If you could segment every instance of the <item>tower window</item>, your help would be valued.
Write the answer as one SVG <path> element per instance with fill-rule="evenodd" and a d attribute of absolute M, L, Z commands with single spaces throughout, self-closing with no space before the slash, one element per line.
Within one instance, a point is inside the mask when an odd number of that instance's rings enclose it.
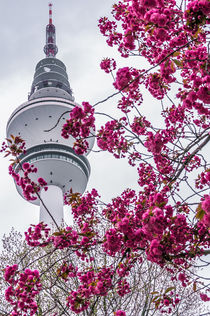
<path fill-rule="evenodd" d="M 44 71 L 46 72 L 50 72 L 52 70 L 48 67 L 44 67 Z"/>
<path fill-rule="evenodd" d="M 56 85 L 56 87 L 61 88 L 62 88 L 62 83 L 59 83 L 59 81 Z"/>

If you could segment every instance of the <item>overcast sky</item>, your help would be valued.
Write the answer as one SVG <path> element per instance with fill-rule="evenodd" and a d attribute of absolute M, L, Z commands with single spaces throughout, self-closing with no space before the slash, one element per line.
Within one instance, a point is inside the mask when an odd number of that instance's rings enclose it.
<path fill-rule="evenodd" d="M 117 57 L 116 51 L 108 47 L 105 42 L 105 38 L 100 33 L 97 26 L 99 18 L 110 13 L 113 0 L 53 0 L 53 22 L 56 26 L 57 44 L 59 50 L 57 57 L 65 63 L 69 77 L 70 84 L 73 90 L 76 102 L 88 101 L 92 104 L 111 94 L 114 90 L 112 84 L 111 77 L 100 70 L 99 64 L 103 57 Z M 45 28 L 48 21 L 48 0 L 21 0 L 10 2 L 0 0 L 1 7 L 0 18 L 1 45 L 0 58 L 0 67 L 1 71 L 0 82 L 0 115 L 1 119 L 0 130 L 0 142 L 4 141 L 7 120 L 16 107 L 27 100 L 27 96 L 30 89 L 36 64 L 44 57 L 43 48 L 45 41 Z M 0 212 L 1 217 L 0 226 L 0 236 L 9 232 L 12 226 L 21 231 L 25 231 L 29 224 L 38 222 L 39 214 L 39 208 L 22 199 L 17 192 L 12 179 L 8 174 L 8 159 L 1 157 L 0 169 L 1 173 L 0 186 L 0 199 L 1 203 Z M 87 190 L 95 187 L 106 201 L 120 193 L 127 187 L 136 187 L 136 174 L 125 162 L 113 159 L 111 155 L 106 153 L 90 154 L 89 159 L 92 171 Z M 98 110 L 111 109 L 116 100 L 112 100 L 100 106 Z M 119 58 L 119 65 L 128 62 Z"/>

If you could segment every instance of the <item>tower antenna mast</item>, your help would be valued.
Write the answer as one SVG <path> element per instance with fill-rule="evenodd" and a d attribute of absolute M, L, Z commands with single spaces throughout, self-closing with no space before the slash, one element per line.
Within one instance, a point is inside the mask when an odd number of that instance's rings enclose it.
<path fill-rule="evenodd" d="M 52 22 L 52 4 L 50 1 L 49 6 L 49 23 L 46 27 L 46 44 L 44 47 L 44 51 L 46 55 L 46 57 L 56 57 L 56 55 L 58 51 L 58 49 L 56 45 L 56 31 L 55 27 Z"/>
<path fill-rule="evenodd" d="M 52 7 L 53 5 L 50 1 L 49 6 L 49 24 L 52 24 Z"/>

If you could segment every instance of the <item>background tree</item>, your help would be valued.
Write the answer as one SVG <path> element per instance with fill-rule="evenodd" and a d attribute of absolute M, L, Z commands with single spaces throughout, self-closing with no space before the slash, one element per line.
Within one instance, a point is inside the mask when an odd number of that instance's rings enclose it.
<path fill-rule="evenodd" d="M 118 287 L 113 287 L 107 296 L 98 296 L 96 301 L 92 301 L 92 303 L 86 311 L 81 312 L 81 315 L 113 315 L 115 311 L 122 309 L 126 311 L 126 315 L 145 315 L 162 315 L 163 311 L 170 315 L 199 315 L 206 311 L 204 304 L 200 304 L 199 291 L 204 285 L 198 283 L 198 288 L 192 283 L 188 288 L 184 287 L 175 279 L 171 281 L 171 275 L 166 268 L 161 268 L 156 264 L 149 262 L 143 254 L 141 262 L 137 265 L 134 265 L 128 278 L 129 286 L 123 296 Z M 27 268 L 40 270 L 42 290 L 38 295 L 36 299 L 38 306 L 38 310 L 37 315 L 73 315 L 66 307 L 66 298 L 69 292 L 78 287 L 79 279 L 74 272 L 77 269 L 84 272 L 84 265 L 78 264 L 79 263 L 72 249 L 54 249 L 51 244 L 42 249 L 29 247 L 22 235 L 13 229 L 8 236 L 4 236 L 3 241 L 4 249 L 0 256 L 0 270 L 2 271 L 0 277 L 0 299 L 1 303 L 0 312 L 2 316 L 10 315 L 12 310 L 10 305 L 5 298 L 5 291 L 8 285 L 4 278 L 4 274 L 5 266 L 12 266 L 14 262 L 18 263 L 20 269 L 24 272 Z M 100 262 L 110 261 L 109 265 L 114 264 L 117 270 L 117 258 L 113 258 L 112 262 L 106 253 L 98 253 L 97 246 L 92 252 L 95 267 L 99 266 Z M 171 297 L 175 298 L 174 307 L 168 308 Z M 121 279 L 119 274 L 114 283 Z M 161 311 L 156 307 L 162 305 Z"/>

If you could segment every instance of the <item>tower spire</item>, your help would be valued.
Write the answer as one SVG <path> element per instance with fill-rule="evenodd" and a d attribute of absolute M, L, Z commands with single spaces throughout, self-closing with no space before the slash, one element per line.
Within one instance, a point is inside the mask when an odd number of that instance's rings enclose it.
<path fill-rule="evenodd" d="M 56 55 L 58 51 L 58 49 L 56 45 L 56 31 L 55 27 L 52 22 L 52 3 L 49 3 L 49 23 L 46 27 L 46 44 L 44 47 L 44 51 L 46 55 L 46 57 L 56 57 Z"/>
<path fill-rule="evenodd" d="M 52 24 L 52 3 L 49 3 L 49 24 Z"/>

